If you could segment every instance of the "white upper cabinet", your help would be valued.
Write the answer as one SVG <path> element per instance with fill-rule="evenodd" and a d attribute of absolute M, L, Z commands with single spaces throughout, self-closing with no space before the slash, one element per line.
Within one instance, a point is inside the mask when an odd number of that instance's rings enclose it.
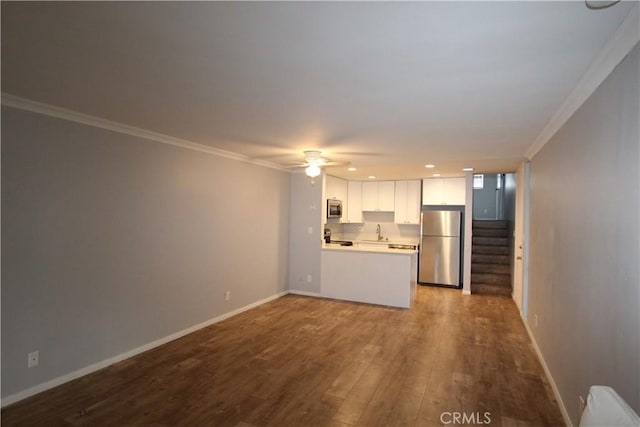
<path fill-rule="evenodd" d="M 362 211 L 384 211 L 393 212 L 395 208 L 395 181 L 380 181 L 378 182 L 362 182 Z"/>
<path fill-rule="evenodd" d="M 419 224 L 420 222 L 421 199 L 420 188 L 420 180 L 411 180 L 409 181 L 395 181 L 395 223 L 402 224 Z"/>
<path fill-rule="evenodd" d="M 342 201 L 343 213 L 342 217 L 339 219 L 331 219 L 332 222 L 346 222 L 345 217 L 345 212 L 348 208 L 348 183 L 346 180 L 328 175 L 325 175 L 324 197 L 322 210 L 324 221 L 328 221 L 326 215 L 327 203 L 327 199 L 338 200 Z"/>
<path fill-rule="evenodd" d="M 391 181 L 382 181 L 378 183 L 378 205 L 380 211 L 388 211 L 393 212 L 395 208 L 395 182 Z"/>
<path fill-rule="evenodd" d="M 362 206 L 362 182 L 358 181 L 348 181 L 347 207 L 346 212 L 346 220 L 343 222 L 352 223 L 363 223 Z M 344 219 L 344 211 L 343 213 L 343 221 Z"/>
<path fill-rule="evenodd" d="M 325 188 L 325 198 L 330 199 L 343 201 L 343 203 L 347 201 L 348 188 L 347 190 L 348 184 L 346 180 L 328 175 L 326 175 Z"/>
<path fill-rule="evenodd" d="M 466 182 L 464 177 L 462 178 L 447 178 L 443 179 L 443 198 L 444 204 L 449 205 L 465 205 L 466 200 L 465 196 L 466 192 Z"/>
<path fill-rule="evenodd" d="M 442 179 L 436 178 L 432 178 L 428 179 L 423 179 L 422 190 L 422 205 L 439 205 L 443 203 L 443 186 Z"/>
<path fill-rule="evenodd" d="M 422 186 L 422 205 L 465 205 L 465 189 L 466 191 L 465 177 L 461 178 L 435 178 L 423 179 Z"/>
<path fill-rule="evenodd" d="M 378 182 L 362 182 L 362 211 L 373 211 L 378 210 Z"/>

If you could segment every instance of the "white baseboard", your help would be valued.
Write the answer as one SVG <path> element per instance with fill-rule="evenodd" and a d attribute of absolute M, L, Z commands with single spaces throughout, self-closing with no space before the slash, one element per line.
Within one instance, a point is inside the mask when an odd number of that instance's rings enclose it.
<path fill-rule="evenodd" d="M 296 290 L 289 290 L 288 293 L 291 294 L 304 296 L 317 297 L 321 297 L 321 295 L 320 293 L 304 291 Z"/>
<path fill-rule="evenodd" d="M 29 388 L 1 399 L 0 407 L 4 407 L 60 385 L 102 369 L 116 363 L 157 347 L 211 325 L 271 301 L 286 295 L 289 291 L 284 291 L 232 311 L 221 315 L 152 342 L 123 353 L 88 366 Z"/>
<path fill-rule="evenodd" d="M 573 427 L 573 425 L 555 382 L 540 350 L 534 336 L 527 323 L 526 320 L 521 318 L 533 345 L 537 356 L 542 366 L 546 376 L 552 388 L 555 397 L 558 403 L 563 417 L 565 422 L 568 427 Z"/>

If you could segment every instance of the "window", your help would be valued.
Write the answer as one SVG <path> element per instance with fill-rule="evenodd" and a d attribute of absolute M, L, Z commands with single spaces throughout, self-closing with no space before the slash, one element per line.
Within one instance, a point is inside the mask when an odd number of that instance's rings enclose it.
<path fill-rule="evenodd" d="M 473 189 L 483 189 L 484 185 L 484 175 L 482 174 L 474 174 L 473 179 Z"/>

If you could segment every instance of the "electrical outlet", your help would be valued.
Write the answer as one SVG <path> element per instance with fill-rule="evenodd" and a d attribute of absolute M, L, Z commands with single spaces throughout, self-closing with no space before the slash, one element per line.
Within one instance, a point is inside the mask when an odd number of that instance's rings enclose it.
<path fill-rule="evenodd" d="M 225 291 L 225 301 L 229 301 L 231 298 L 231 291 L 227 291 L 229 290 Z"/>
<path fill-rule="evenodd" d="M 307 282 L 310 283 L 312 282 L 312 275 L 308 274 L 310 275 L 307 275 Z"/>
<path fill-rule="evenodd" d="M 27 357 L 28 361 L 28 368 L 32 368 L 38 366 L 39 364 L 39 351 L 34 351 L 29 353 L 28 353 Z"/>
<path fill-rule="evenodd" d="M 538 315 L 536 314 L 534 314 L 534 327 L 537 328 L 538 328 Z"/>
<path fill-rule="evenodd" d="M 313 234 L 313 227 L 309 226 L 307 230 L 307 232 L 309 235 Z"/>

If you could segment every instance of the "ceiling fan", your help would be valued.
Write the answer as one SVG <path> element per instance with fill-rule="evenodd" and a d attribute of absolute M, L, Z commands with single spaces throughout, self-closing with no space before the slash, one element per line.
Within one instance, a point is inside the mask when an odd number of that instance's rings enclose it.
<path fill-rule="evenodd" d="M 331 161 L 327 158 L 323 157 L 321 151 L 315 150 L 304 150 L 305 159 L 305 163 L 293 166 L 295 168 L 305 168 L 305 172 L 307 176 L 314 178 L 320 175 L 323 168 L 327 167 L 338 166 L 345 166 L 351 163 L 349 162 L 339 162 Z"/>

